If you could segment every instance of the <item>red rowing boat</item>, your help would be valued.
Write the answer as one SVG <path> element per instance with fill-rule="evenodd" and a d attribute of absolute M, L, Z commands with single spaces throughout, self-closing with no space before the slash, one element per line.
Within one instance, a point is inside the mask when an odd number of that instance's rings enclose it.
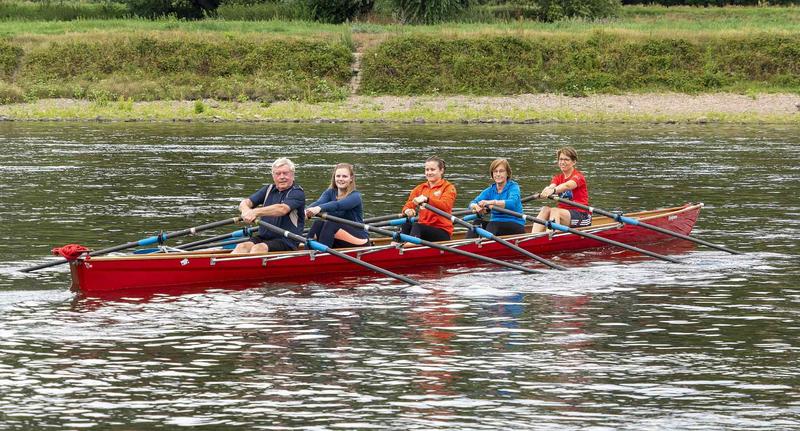
<path fill-rule="evenodd" d="M 212 250 L 210 251 L 161 253 L 143 255 L 101 256 L 81 258 L 70 263 L 73 288 L 85 293 L 104 293 L 132 289 L 153 289 L 183 286 L 224 286 L 249 282 L 294 282 L 312 279 L 326 279 L 377 274 L 363 267 L 343 260 L 327 253 L 305 250 L 248 255 L 231 255 L 228 251 Z M 447 267 L 478 262 L 467 257 L 426 247 L 407 244 L 402 247 L 391 246 L 388 239 L 378 239 L 373 246 L 339 250 L 364 261 L 389 270 L 409 268 L 416 270 L 428 267 Z M 567 233 L 545 234 L 529 234 L 503 237 L 509 241 L 533 253 L 545 255 L 604 247 L 605 243 Z M 636 226 L 624 225 L 606 217 L 594 217 L 592 225 L 579 229 L 605 238 L 628 244 L 647 244 L 669 239 L 667 235 Z M 628 216 L 668 230 L 686 235 L 690 234 L 703 204 L 687 204 L 683 206 L 628 214 Z M 442 244 L 485 256 L 496 258 L 523 258 L 520 254 L 494 241 L 483 239 L 465 239 L 457 233 L 454 239 Z"/>

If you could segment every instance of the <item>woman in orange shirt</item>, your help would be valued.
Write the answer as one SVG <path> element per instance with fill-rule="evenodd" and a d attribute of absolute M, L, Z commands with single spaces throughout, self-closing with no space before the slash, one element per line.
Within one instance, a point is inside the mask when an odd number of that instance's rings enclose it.
<path fill-rule="evenodd" d="M 418 213 L 416 207 L 425 202 L 448 213 L 452 212 L 456 197 L 456 190 L 455 186 L 443 178 L 445 171 L 445 161 L 437 156 L 430 156 L 425 163 L 425 173 L 426 181 L 412 190 L 402 210 L 402 215 L 409 218 L 419 215 L 415 223 L 407 222 L 402 226 L 402 233 L 430 241 L 443 241 L 451 239 L 453 231 L 453 224 L 449 219 L 435 214 L 431 211 L 423 210 Z"/>

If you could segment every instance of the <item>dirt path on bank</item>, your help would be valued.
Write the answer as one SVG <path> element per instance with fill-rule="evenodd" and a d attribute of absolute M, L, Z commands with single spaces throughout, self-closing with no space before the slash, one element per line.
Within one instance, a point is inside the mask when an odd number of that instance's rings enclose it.
<path fill-rule="evenodd" d="M 373 97 L 355 96 L 346 101 L 350 106 L 378 105 L 382 111 L 393 112 L 424 108 L 436 111 L 443 111 L 459 107 L 482 111 L 495 109 L 500 110 L 569 111 L 578 113 L 593 114 L 600 113 L 637 115 L 648 114 L 657 116 L 666 115 L 686 116 L 691 115 L 701 116 L 715 113 L 722 114 L 751 114 L 756 116 L 785 115 L 797 115 L 800 122 L 800 95 L 782 94 L 766 94 L 753 97 L 728 93 L 693 95 L 669 93 L 665 94 L 593 95 L 585 97 L 573 97 L 551 94 L 531 94 L 503 97 L 450 96 L 432 97 L 401 97 L 383 96 Z"/>
<path fill-rule="evenodd" d="M 40 100 L 31 103 L 0 105 L 0 121 L 167 121 L 326 122 L 386 122 L 447 123 L 470 122 L 513 123 L 548 122 L 627 122 L 650 123 L 679 122 L 700 123 L 711 122 L 800 124 L 800 94 L 763 94 L 751 96 L 724 93 L 693 95 L 665 93 L 660 94 L 596 95 L 577 97 L 549 94 L 531 94 L 502 97 L 452 96 L 352 96 L 340 102 L 309 103 L 288 101 L 271 103 L 206 100 L 198 101 L 164 101 L 142 102 L 120 101 L 99 103 L 85 100 L 57 99 Z"/>

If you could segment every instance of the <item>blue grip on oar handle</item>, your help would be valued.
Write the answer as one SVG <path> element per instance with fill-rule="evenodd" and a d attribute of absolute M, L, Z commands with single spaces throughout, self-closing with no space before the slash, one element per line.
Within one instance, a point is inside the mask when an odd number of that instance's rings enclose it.
<path fill-rule="evenodd" d="M 399 238 L 403 241 L 408 242 L 415 244 L 420 245 L 422 240 L 419 238 L 411 236 L 404 234 L 400 233 L 402 234 L 399 234 Z"/>
<path fill-rule="evenodd" d="M 473 214 L 463 217 L 464 222 L 465 221 L 470 221 L 474 220 L 478 218 L 478 215 L 474 214 Z"/>
<path fill-rule="evenodd" d="M 617 215 L 617 217 L 615 217 L 616 220 L 623 223 L 631 225 L 635 225 L 634 226 L 639 224 L 639 221 L 635 219 L 628 217 L 623 216 L 621 215 Z"/>
<path fill-rule="evenodd" d="M 551 221 L 548 221 L 546 226 L 549 228 L 563 232 L 568 232 L 569 228 L 567 227 Z"/>
<path fill-rule="evenodd" d="M 256 229 L 250 228 L 243 228 L 234 232 L 229 236 L 232 238 L 239 238 L 244 236 L 245 234 L 250 235 Z"/>
<path fill-rule="evenodd" d="M 151 245 L 153 244 L 162 242 L 161 236 L 163 236 L 160 234 L 155 236 L 154 236 L 143 239 L 138 241 L 137 244 L 140 246 L 144 246 Z"/>
<path fill-rule="evenodd" d="M 307 244 L 311 249 L 322 252 L 326 252 L 329 248 L 327 246 L 323 244 L 313 240 L 309 240 L 308 239 Z"/>
<path fill-rule="evenodd" d="M 417 217 L 413 217 L 411 218 L 402 218 L 389 221 L 388 225 L 391 226 L 396 226 L 405 224 L 407 222 L 413 223 L 417 221 Z"/>
<path fill-rule="evenodd" d="M 485 238 L 489 238 L 489 239 L 493 238 L 494 235 L 484 229 L 479 227 L 475 227 L 474 230 L 477 234 Z"/>

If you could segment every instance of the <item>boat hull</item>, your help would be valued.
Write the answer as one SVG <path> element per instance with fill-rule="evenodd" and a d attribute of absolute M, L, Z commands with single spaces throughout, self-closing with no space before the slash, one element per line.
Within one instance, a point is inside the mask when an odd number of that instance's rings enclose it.
<path fill-rule="evenodd" d="M 153 289 L 182 286 L 224 286 L 252 282 L 292 282 L 309 279 L 357 276 L 379 276 L 375 272 L 326 253 L 301 251 L 289 253 L 271 253 L 255 256 L 232 256 L 226 253 L 178 253 L 143 255 L 104 256 L 75 261 L 70 264 L 74 289 L 88 294 L 113 292 L 134 289 Z M 409 269 L 413 272 L 425 268 L 437 267 L 450 268 L 456 265 L 481 262 L 471 258 L 426 247 L 404 247 L 378 246 L 345 251 L 366 262 L 397 272 Z M 573 235 L 560 233 L 553 235 L 530 235 L 507 237 L 510 241 L 531 252 L 545 256 L 560 253 L 566 253 L 608 246 L 602 242 Z M 627 215 L 688 236 L 697 220 L 702 204 L 688 205 L 680 207 Z M 599 236 L 628 244 L 642 246 L 672 238 L 666 235 L 636 226 L 622 225 L 600 217 L 605 220 L 584 229 Z M 526 259 L 518 253 L 493 241 L 460 240 L 451 242 L 455 247 L 473 253 L 495 258 Z"/>

